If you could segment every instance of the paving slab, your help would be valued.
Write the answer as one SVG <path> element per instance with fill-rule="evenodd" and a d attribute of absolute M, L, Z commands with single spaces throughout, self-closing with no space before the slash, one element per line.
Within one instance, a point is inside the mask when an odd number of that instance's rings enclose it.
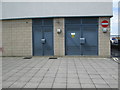
<path fill-rule="evenodd" d="M 67 84 L 66 86 L 66 83 L 54 83 L 52 88 L 66 88 Z"/>
<path fill-rule="evenodd" d="M 95 88 L 95 85 L 91 83 L 83 83 L 81 84 L 82 88 Z"/>
<path fill-rule="evenodd" d="M 106 84 L 95 84 L 95 87 L 98 88 L 110 88 L 110 86 Z"/>
<path fill-rule="evenodd" d="M 92 84 L 93 83 L 91 79 L 81 78 L 80 81 L 81 83 L 88 84 Z"/>
<path fill-rule="evenodd" d="M 81 87 L 79 83 L 78 84 L 72 83 L 68 83 L 67 86 L 67 88 L 81 88 Z"/>
<path fill-rule="evenodd" d="M 40 88 L 52 88 L 52 83 L 39 83 L 41 84 L 37 87 Z"/>
<path fill-rule="evenodd" d="M 10 88 L 23 88 L 27 82 L 17 82 L 13 83 L 13 84 L 8 87 Z"/>

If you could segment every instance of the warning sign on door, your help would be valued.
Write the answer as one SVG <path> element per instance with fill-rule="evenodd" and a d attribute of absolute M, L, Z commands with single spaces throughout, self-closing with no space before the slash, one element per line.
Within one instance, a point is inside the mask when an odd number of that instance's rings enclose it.
<path fill-rule="evenodd" d="M 74 38 L 75 37 L 75 33 L 71 33 L 72 38 Z"/>

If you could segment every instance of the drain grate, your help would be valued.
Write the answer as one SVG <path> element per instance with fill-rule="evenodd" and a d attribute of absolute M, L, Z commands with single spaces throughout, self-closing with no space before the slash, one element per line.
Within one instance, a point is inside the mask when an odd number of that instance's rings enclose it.
<path fill-rule="evenodd" d="M 57 57 L 49 57 L 49 59 L 57 59 Z"/>
<path fill-rule="evenodd" d="M 33 57 L 25 57 L 22 59 L 31 59 Z"/>

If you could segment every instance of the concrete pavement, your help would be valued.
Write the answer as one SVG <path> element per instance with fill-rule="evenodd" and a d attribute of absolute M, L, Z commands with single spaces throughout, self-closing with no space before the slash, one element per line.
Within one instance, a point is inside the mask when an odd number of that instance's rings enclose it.
<path fill-rule="evenodd" d="M 47 57 L 34 57 L 31 59 L 24 59 L 21 57 L 3 57 L 2 62 L 3 77 L 2 80 L 3 84 L 2 85 L 3 88 L 118 88 L 118 64 L 111 59 L 109 58 L 84 58 L 76 57 L 78 58 L 72 57 L 60 57 L 57 59 L 50 59 Z"/>

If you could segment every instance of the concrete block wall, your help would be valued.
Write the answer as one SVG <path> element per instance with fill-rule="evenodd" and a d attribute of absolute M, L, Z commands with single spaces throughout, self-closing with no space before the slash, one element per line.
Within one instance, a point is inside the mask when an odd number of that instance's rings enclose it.
<path fill-rule="evenodd" d="M 31 56 L 32 54 L 32 20 L 28 19 L 23 19 L 25 20 L 3 20 L 2 23 L 2 46 L 4 50 L 3 52 L 3 56 Z"/>
<path fill-rule="evenodd" d="M 3 56 L 32 56 L 32 51 L 33 53 L 32 46 L 32 19 L 26 19 L 22 20 L 3 20 L 2 23 L 2 46 L 4 50 L 3 52 Z M 65 56 L 65 22 L 64 18 L 55 18 L 53 19 L 54 23 L 54 56 Z M 104 20 L 108 20 L 110 23 L 110 17 L 99 17 L 99 21 L 98 36 L 98 43 L 99 51 L 98 49 L 99 56 L 106 57 L 110 57 L 111 53 L 110 46 L 110 25 L 109 25 L 107 33 L 103 33 L 102 29 L 104 28 L 101 26 L 101 22 Z M 57 29 L 61 29 L 62 31 L 62 33 L 60 34 L 57 33 Z"/>
<path fill-rule="evenodd" d="M 65 54 L 65 36 L 64 33 L 65 35 L 64 24 L 64 18 L 54 18 L 54 55 L 57 56 L 64 56 Z M 57 29 L 61 29 L 62 31 L 62 33 L 58 34 L 57 31 Z"/>
<path fill-rule="evenodd" d="M 0 56 L 2 56 L 2 21 L 0 19 Z"/>
<path fill-rule="evenodd" d="M 98 46 L 99 44 L 98 48 L 99 46 L 99 56 L 104 57 L 110 57 L 111 56 L 111 52 L 110 41 L 110 24 L 109 25 L 107 28 L 108 29 L 107 33 L 103 33 L 102 29 L 104 28 L 101 26 L 101 22 L 104 20 L 105 20 L 109 21 L 109 24 L 110 22 L 110 17 L 99 17 L 99 27 L 98 32 L 99 30 L 98 34 L 99 33 L 98 37 L 99 39 Z"/>

